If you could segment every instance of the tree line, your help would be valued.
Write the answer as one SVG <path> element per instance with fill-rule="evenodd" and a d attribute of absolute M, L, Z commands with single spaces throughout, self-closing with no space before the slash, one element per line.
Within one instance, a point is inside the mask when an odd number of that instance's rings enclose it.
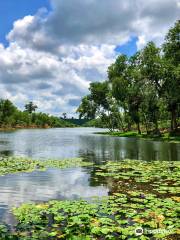
<path fill-rule="evenodd" d="M 169 30 L 161 47 L 157 47 L 154 42 L 149 42 L 142 50 L 138 51 L 132 56 L 122 55 L 118 56 L 114 63 L 108 68 L 108 79 L 103 82 L 94 82 L 90 84 L 89 91 L 90 92 L 87 96 L 83 97 L 80 105 L 77 110 L 79 114 L 80 118 L 86 118 L 90 119 L 95 118 L 102 122 L 103 126 L 107 127 L 111 130 L 116 129 L 127 131 L 132 129 L 132 126 L 136 126 L 139 134 L 143 129 L 148 133 L 152 133 L 160 134 L 160 128 L 167 126 L 171 131 L 176 132 L 178 131 L 180 115 L 180 21 L 178 20 L 173 27 Z"/>
<path fill-rule="evenodd" d="M 57 117 L 48 115 L 48 114 L 40 112 L 37 113 L 35 112 L 38 107 L 33 102 L 29 102 L 29 103 L 25 105 L 25 107 L 24 111 L 20 111 L 10 100 L 6 99 L 0 99 L 0 128 L 30 128 L 28 127 L 34 128 L 38 127 L 42 128 L 55 127 L 68 127 L 73 125 Z"/>

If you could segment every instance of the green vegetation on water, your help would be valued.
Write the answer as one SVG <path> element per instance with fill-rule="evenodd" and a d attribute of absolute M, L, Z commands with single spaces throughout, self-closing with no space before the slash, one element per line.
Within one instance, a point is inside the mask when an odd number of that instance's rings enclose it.
<path fill-rule="evenodd" d="M 32 172 L 36 170 L 39 171 L 45 170 L 49 168 L 57 168 L 61 169 L 71 167 L 78 167 L 89 166 L 93 164 L 89 162 L 84 162 L 82 159 L 78 158 L 69 159 L 59 160 L 45 160 L 43 161 L 39 160 L 35 160 L 27 158 L 17 157 L 10 157 L 6 158 L 2 157 L 4 158 L 0 158 L 0 176 L 4 175 L 9 174 L 24 172 Z"/>
<path fill-rule="evenodd" d="M 101 179 L 101 181 L 108 186 L 110 192 L 108 197 L 98 198 L 93 198 L 89 201 L 82 200 L 70 201 L 50 201 L 46 203 L 37 204 L 33 203 L 29 204 L 24 204 L 18 208 L 13 208 L 13 213 L 17 220 L 17 223 L 13 231 L 4 225 L 0 225 L 0 239 L 5 240 L 20 240 L 43 239 L 47 240 L 66 239 L 74 240 L 107 239 L 139 239 L 143 240 L 154 239 L 178 239 L 179 228 L 180 222 L 178 216 L 180 198 L 178 197 L 180 181 L 180 162 L 163 162 L 161 161 L 149 162 L 134 160 L 125 160 L 118 162 L 109 162 L 104 165 L 92 166 L 95 170 L 95 180 Z M 59 165 L 57 161 L 51 160 L 47 161 L 45 165 L 55 167 L 86 166 L 86 163 L 79 159 L 69 161 L 69 165 L 66 161 Z M 36 169 L 33 159 L 30 168 Z M 143 228 L 143 232 L 138 234 Z"/>

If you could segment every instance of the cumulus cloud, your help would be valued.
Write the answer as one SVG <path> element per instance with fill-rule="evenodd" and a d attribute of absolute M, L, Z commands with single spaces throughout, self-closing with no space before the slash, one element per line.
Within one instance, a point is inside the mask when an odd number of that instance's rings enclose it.
<path fill-rule="evenodd" d="M 105 0 L 101 1 L 97 0 L 51 0 L 52 10 L 49 12 L 43 9 L 39 10 L 35 16 L 27 16 L 14 22 L 13 28 L 7 36 L 10 45 L 6 49 L 1 43 L 0 48 L 0 93 L 2 97 L 8 97 L 20 106 L 21 101 L 35 100 L 41 111 L 46 111 L 57 115 L 63 112 L 74 113 L 78 103 L 83 95 L 87 93 L 89 83 L 93 81 L 101 81 L 105 79 L 107 67 L 112 63 L 117 55 L 115 51 L 116 46 L 124 44 L 134 36 L 138 39 L 137 44 L 138 49 L 142 48 L 147 42 L 151 40 L 155 41 L 158 45 L 161 44 L 165 34 L 170 26 L 178 19 L 180 7 L 180 0 L 151 0 L 147 1 L 141 0 Z"/>
<path fill-rule="evenodd" d="M 4 48 L 1 44 L 0 51 L 0 76 L 1 82 L 0 93 L 2 97 L 9 98 L 19 105 L 21 99 L 23 101 L 34 100 L 41 110 L 55 114 L 60 114 L 63 112 L 75 112 L 77 105 L 73 104 L 73 101 L 80 102 L 80 99 L 87 91 L 90 81 L 97 80 L 101 80 L 105 78 L 105 70 L 112 61 L 115 55 L 113 46 L 82 46 L 73 47 L 71 50 L 69 48 L 69 53 L 66 57 L 61 54 L 61 57 L 45 51 L 37 51 L 36 49 L 28 48 L 24 48 L 17 43 L 13 42 L 8 48 Z M 76 53 L 80 53 L 78 57 Z M 89 75 L 85 73 L 89 71 Z M 110 48 L 112 52 L 110 55 Z"/>

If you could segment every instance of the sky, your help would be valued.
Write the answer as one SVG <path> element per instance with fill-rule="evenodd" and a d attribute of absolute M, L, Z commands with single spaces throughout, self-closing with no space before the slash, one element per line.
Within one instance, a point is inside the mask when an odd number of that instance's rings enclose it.
<path fill-rule="evenodd" d="M 59 116 L 65 111 L 69 117 L 74 116 L 82 97 L 88 93 L 89 82 L 106 80 L 108 66 L 113 63 L 119 54 L 126 54 L 130 56 L 145 46 L 147 42 L 153 41 L 160 47 L 168 30 L 180 16 L 180 0 L 102 0 L 15 0 L 0 0 L 0 98 L 8 98 L 22 110 L 27 101 L 34 101 L 38 106 L 40 111 Z"/>

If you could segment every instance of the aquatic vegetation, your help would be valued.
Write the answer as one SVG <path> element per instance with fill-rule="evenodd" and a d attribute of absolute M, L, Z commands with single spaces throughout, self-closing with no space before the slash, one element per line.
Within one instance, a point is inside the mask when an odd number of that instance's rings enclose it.
<path fill-rule="evenodd" d="M 156 194 L 163 194 L 168 195 L 180 193 L 180 162 L 157 161 L 149 162 L 137 160 L 125 160 L 118 162 L 109 162 L 105 165 L 99 167 L 99 169 L 96 173 L 96 175 L 106 178 L 107 184 L 110 180 L 112 187 L 111 191 L 115 191 L 119 190 L 127 192 L 128 189 L 132 189 L 137 190 L 135 189 L 143 190 L 147 192 L 152 192 Z"/>
<path fill-rule="evenodd" d="M 84 162 L 82 159 L 78 158 L 69 159 L 59 160 L 36 160 L 28 158 L 16 157 L 5 157 L 1 158 L 0 159 L 0 176 L 8 174 L 11 174 L 23 172 L 29 172 L 46 170 L 48 168 L 61 168 L 59 169 L 65 168 L 74 167 L 89 166 L 93 164 L 89 162 Z"/>
<path fill-rule="evenodd" d="M 45 160 L 44 162 L 44 166 L 47 168 L 63 168 L 80 167 L 84 167 L 91 166 L 94 164 L 91 162 L 82 161 L 84 160 L 80 158 L 69 158 L 71 159 L 57 160 L 59 159 L 55 160 L 54 159 L 52 160 Z"/>
<path fill-rule="evenodd" d="M 176 236 L 178 227 L 180 223 L 178 219 L 178 214 L 179 200 L 170 198 L 162 199 L 164 200 L 158 199 L 154 194 L 145 194 L 142 192 L 137 191 L 135 192 L 129 192 L 126 194 L 115 193 L 111 196 L 100 199 L 95 199 L 89 202 L 83 200 L 75 201 L 51 201 L 47 203 L 39 204 L 25 204 L 20 207 L 13 210 L 18 222 L 14 236 L 21 240 L 28 239 L 98 239 L 152 239 L 153 236 L 157 239 L 165 239 L 169 236 Z M 143 227 L 144 231 L 141 235 L 137 237 L 136 230 Z"/>
<path fill-rule="evenodd" d="M 34 203 L 24 204 L 18 208 L 13 208 L 13 212 L 18 224 L 14 227 L 15 231 L 10 231 L 6 226 L 0 225 L 0 239 L 5 240 L 17 239 L 19 240 L 42 239 L 48 240 L 63 239 L 89 240 L 92 239 L 102 240 L 107 239 L 138 239 L 143 240 L 160 239 L 169 240 L 178 239 L 180 221 L 178 217 L 178 212 L 180 209 L 180 199 L 178 195 L 180 179 L 179 169 L 180 167 L 180 162 L 162 162 L 158 161 L 152 162 L 148 162 L 133 160 L 126 160 L 119 162 L 109 162 L 104 165 L 96 166 L 95 178 L 103 178 L 105 184 L 109 185 L 110 195 L 102 198 L 94 197 L 88 201 L 82 200 L 69 201 L 71 200 L 55 201 L 55 200 L 43 203 Z M 46 166 L 58 167 L 59 162 L 50 160 L 46 160 Z M 81 164 L 81 159 L 75 163 Z M 70 166 L 65 164 L 59 167 Z"/>
<path fill-rule="evenodd" d="M 0 175 L 4 175 L 8 174 L 24 172 L 31 172 L 37 170 L 44 169 L 44 167 L 43 162 L 38 161 L 36 160 L 25 158 L 16 157 L 12 157 L 4 158 L 4 157 L 0 159 Z"/>

